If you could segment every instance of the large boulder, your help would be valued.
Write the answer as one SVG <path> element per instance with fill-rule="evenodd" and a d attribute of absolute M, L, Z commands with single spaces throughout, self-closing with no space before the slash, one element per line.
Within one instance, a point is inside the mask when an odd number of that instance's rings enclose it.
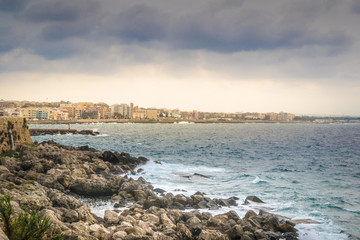
<path fill-rule="evenodd" d="M 79 178 L 70 186 L 70 191 L 79 195 L 88 196 L 92 196 L 96 197 L 101 196 L 110 196 L 116 193 L 118 189 L 114 188 L 110 185 L 108 181 L 102 178 L 95 180 Z"/>

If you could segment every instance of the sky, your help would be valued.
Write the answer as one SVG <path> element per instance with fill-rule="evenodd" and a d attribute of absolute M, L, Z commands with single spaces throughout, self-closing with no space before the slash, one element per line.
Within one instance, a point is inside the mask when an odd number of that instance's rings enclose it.
<path fill-rule="evenodd" d="M 360 0 L 354 0 L 196 0 L 52 0 L 0 0 L 0 99 L 11 100 L 52 101 L 68 100 L 74 102 L 88 101 L 112 104 L 133 102 L 138 106 L 190 110 L 228 112 L 291 112 L 297 114 L 338 115 L 360 116 Z"/>

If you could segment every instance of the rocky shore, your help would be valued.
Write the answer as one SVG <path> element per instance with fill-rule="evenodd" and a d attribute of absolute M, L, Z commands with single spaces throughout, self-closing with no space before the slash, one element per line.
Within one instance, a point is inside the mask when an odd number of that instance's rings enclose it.
<path fill-rule="evenodd" d="M 32 136 L 46 135 L 69 134 L 75 134 L 86 135 L 90 135 L 94 136 L 99 135 L 99 132 L 91 130 L 81 130 L 79 131 L 75 129 L 29 129 L 31 137 Z"/>
<path fill-rule="evenodd" d="M 191 196 L 167 194 L 160 189 L 156 189 L 142 177 L 135 180 L 129 177 L 139 165 L 147 163 L 148 159 L 141 157 L 133 157 L 126 153 L 122 153 L 106 151 L 98 151 L 87 146 L 75 147 L 65 146 L 49 141 L 39 144 L 24 144 L 20 146 L 17 152 L 13 152 L 11 156 L 0 155 L 0 196 L 7 194 L 12 197 L 12 203 L 17 214 L 21 211 L 21 206 L 39 210 L 43 214 L 49 216 L 53 224 L 53 232 L 66 234 L 65 239 L 200 239 L 204 240 L 208 239 L 273 240 L 281 239 L 294 240 L 298 236 L 294 221 L 261 211 L 258 215 L 253 211 L 248 211 L 243 219 L 234 211 L 214 216 L 207 212 L 199 212 L 198 209 L 213 209 L 224 208 L 237 205 L 237 198 L 233 197 L 225 199 L 212 199 L 199 192 Z M 104 218 L 97 217 L 91 211 L 90 207 L 79 200 L 79 197 L 99 197 L 101 196 L 110 197 L 116 202 L 113 208 L 105 211 Z M 259 201 L 254 197 L 249 197 L 247 201 Z"/>

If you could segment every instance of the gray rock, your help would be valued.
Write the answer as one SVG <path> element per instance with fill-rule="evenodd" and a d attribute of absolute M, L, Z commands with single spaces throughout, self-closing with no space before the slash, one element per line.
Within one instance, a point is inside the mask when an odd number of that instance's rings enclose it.
<path fill-rule="evenodd" d="M 244 202 L 244 206 L 245 205 L 249 204 L 249 201 L 257 203 L 264 203 L 263 201 L 256 196 L 247 196 Z"/>

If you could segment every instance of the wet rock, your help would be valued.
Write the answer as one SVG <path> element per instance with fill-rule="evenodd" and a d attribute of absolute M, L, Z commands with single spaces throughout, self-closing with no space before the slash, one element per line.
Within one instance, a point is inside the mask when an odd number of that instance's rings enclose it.
<path fill-rule="evenodd" d="M 266 231 L 270 231 L 275 232 L 279 229 L 279 225 L 278 218 L 276 216 L 272 215 L 268 215 L 268 216 L 263 217 L 262 224 L 263 230 Z"/>
<path fill-rule="evenodd" d="M 298 234 L 296 233 L 287 232 L 283 234 L 282 237 L 286 239 L 287 240 L 298 240 Z"/>
<path fill-rule="evenodd" d="M 244 206 L 245 205 L 249 204 L 249 201 L 257 203 L 264 203 L 263 201 L 256 196 L 247 196 L 244 202 Z"/>
<path fill-rule="evenodd" d="M 109 151 L 104 151 L 102 155 L 103 160 L 107 162 L 109 162 L 113 164 L 118 164 L 120 162 L 118 158 L 113 152 Z"/>
<path fill-rule="evenodd" d="M 206 201 L 202 200 L 197 204 L 197 208 L 204 209 L 204 208 L 208 208 L 209 207 Z"/>
<path fill-rule="evenodd" d="M 156 188 L 152 190 L 155 192 L 161 194 L 165 193 L 166 191 L 160 188 Z"/>
<path fill-rule="evenodd" d="M 279 230 L 284 233 L 289 232 L 293 233 L 297 232 L 297 229 L 292 226 L 293 225 L 287 224 L 279 224 Z"/>
<path fill-rule="evenodd" d="M 194 173 L 194 176 L 198 176 L 204 178 L 210 179 L 211 178 L 202 174 L 196 173 Z"/>
<path fill-rule="evenodd" d="M 193 194 L 195 195 L 191 195 L 192 203 L 194 205 L 196 205 L 203 200 L 203 196 L 201 195 Z"/>
<path fill-rule="evenodd" d="M 226 213 L 225 213 L 228 217 L 230 219 L 234 219 L 232 220 L 236 221 L 240 220 L 240 218 L 237 213 L 233 210 L 230 211 Z"/>
<path fill-rule="evenodd" d="M 258 215 L 252 210 L 250 210 L 245 214 L 244 219 L 248 220 L 246 219 L 249 219 L 251 217 L 257 217 Z"/>
<path fill-rule="evenodd" d="M 347 232 L 346 232 L 342 230 L 340 233 L 342 233 L 346 234 L 352 239 L 356 240 L 360 240 L 360 236 Z"/>

